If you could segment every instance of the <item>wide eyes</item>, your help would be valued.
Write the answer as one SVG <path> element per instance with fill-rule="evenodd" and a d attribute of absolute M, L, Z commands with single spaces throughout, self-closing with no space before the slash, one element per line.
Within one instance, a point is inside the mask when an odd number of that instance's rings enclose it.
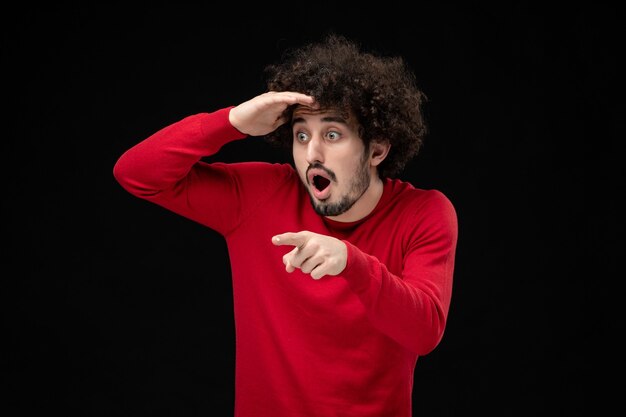
<path fill-rule="evenodd" d="M 296 132 L 295 135 L 296 140 L 303 143 L 307 141 L 308 140 L 308 136 L 306 133 L 300 132 Z"/>
<path fill-rule="evenodd" d="M 339 132 L 335 131 L 329 131 L 325 133 L 324 138 L 329 141 L 336 141 L 341 138 L 341 134 Z M 303 143 L 309 141 L 310 137 L 307 133 L 300 131 L 296 132 L 295 133 L 295 138 L 298 142 Z"/>
<path fill-rule="evenodd" d="M 326 135 L 327 139 L 331 140 L 332 141 L 337 140 L 340 138 L 341 134 L 335 131 L 329 131 Z"/>

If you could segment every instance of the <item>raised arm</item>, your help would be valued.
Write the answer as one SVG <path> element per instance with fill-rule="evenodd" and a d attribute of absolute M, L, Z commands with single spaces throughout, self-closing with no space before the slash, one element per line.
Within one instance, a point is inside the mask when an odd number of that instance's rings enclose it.
<path fill-rule="evenodd" d="M 248 135 L 260 136 L 271 132 L 284 123 L 283 113 L 287 107 L 294 104 L 313 105 L 315 100 L 307 95 L 291 92 L 266 92 L 236 106 L 222 109 L 212 113 L 201 113 L 187 117 L 160 130 L 128 150 L 119 158 L 114 167 L 114 176 L 123 187 L 133 194 L 143 198 L 147 198 L 169 188 L 188 175 L 192 166 L 202 158 L 216 153 L 222 146 L 231 141 L 244 138 Z"/>
<path fill-rule="evenodd" d="M 113 170 L 114 176 L 123 188 L 137 197 L 151 201 L 177 213 L 223 232 L 237 222 L 238 209 L 242 203 L 241 196 L 238 191 L 236 174 L 224 164 L 207 164 L 200 159 L 216 154 L 226 143 L 252 136 L 258 136 L 269 133 L 284 123 L 283 113 L 287 107 L 294 104 L 313 105 L 313 98 L 302 94 L 289 92 L 268 92 L 255 97 L 238 105 L 225 108 L 209 113 L 199 113 L 184 118 L 159 130 L 123 153 L 116 163 Z"/>

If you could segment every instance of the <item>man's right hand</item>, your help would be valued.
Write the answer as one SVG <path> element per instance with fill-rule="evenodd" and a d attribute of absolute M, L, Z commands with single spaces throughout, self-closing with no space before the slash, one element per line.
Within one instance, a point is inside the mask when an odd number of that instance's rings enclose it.
<path fill-rule="evenodd" d="M 299 104 L 310 107 L 314 107 L 315 99 L 311 96 L 300 93 L 287 91 L 285 92 L 266 92 L 240 104 L 232 109 L 229 114 L 229 120 L 233 127 L 245 134 L 253 136 L 261 136 L 270 133 L 286 122 L 282 112 L 289 106 L 295 104 Z"/>

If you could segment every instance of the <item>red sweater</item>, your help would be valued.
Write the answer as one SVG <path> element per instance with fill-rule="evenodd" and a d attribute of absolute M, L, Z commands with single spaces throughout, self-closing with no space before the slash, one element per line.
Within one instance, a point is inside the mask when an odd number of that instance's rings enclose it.
<path fill-rule="evenodd" d="M 124 153 L 114 167 L 114 176 L 127 191 L 217 231 L 224 236 L 229 252 L 233 283 L 236 338 L 235 417 L 371 416 L 411 417 L 413 373 L 418 357 L 432 351 L 442 339 L 450 303 L 457 236 L 457 217 L 452 203 L 439 191 L 418 189 L 398 179 L 385 179 L 383 194 L 375 209 L 364 219 L 351 223 L 340 223 L 316 214 L 296 172 L 291 165 L 265 162 L 205 163 L 200 158 L 215 154 L 227 142 L 246 138 L 228 122 L 229 107 L 215 112 L 192 115 L 157 132 Z M 271 236 L 302 229 L 343 239 L 348 248 L 347 266 L 341 274 L 316 280 L 298 270 L 290 274 L 285 271 L 282 256 L 291 248 L 272 245 Z"/>

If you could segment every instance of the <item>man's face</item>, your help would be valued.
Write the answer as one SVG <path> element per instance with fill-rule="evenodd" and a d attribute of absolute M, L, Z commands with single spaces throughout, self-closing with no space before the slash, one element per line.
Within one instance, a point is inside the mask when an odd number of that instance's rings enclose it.
<path fill-rule="evenodd" d="M 340 216 L 354 207 L 353 211 L 358 210 L 358 203 L 369 188 L 372 176 L 376 174 L 375 167 L 371 166 L 368 153 L 363 142 L 357 133 L 357 126 L 354 120 L 346 120 L 339 112 L 324 110 L 316 110 L 301 106 L 294 111 L 292 121 L 293 143 L 293 157 L 297 171 L 310 196 L 311 203 L 318 214 L 326 216 Z"/>

